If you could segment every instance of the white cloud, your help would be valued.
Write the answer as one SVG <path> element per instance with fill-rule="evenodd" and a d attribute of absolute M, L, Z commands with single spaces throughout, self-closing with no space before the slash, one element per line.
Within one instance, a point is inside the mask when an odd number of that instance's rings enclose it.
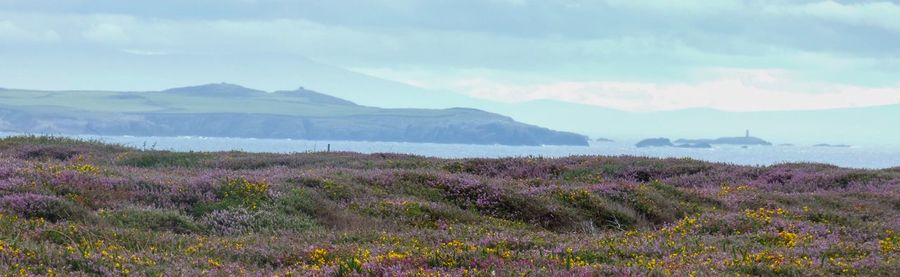
<path fill-rule="evenodd" d="M 122 49 L 121 51 L 128 54 L 143 56 L 159 56 L 166 55 L 169 53 L 167 52 L 158 50 L 136 49 Z"/>
<path fill-rule="evenodd" d="M 38 42 L 54 42 L 59 40 L 59 34 L 52 30 L 29 30 L 9 21 L 0 21 L 0 40 L 11 41 Z"/>
<path fill-rule="evenodd" d="M 766 8 L 766 11 L 773 14 L 783 14 L 799 16 L 812 16 L 826 20 L 830 20 L 850 24 L 877 27 L 895 31 L 900 31 L 900 6 L 891 2 L 866 2 L 847 4 L 843 4 L 833 1 L 824 1 L 790 6 L 771 6 Z"/>
<path fill-rule="evenodd" d="M 900 31 L 900 6 L 890 1 L 850 1 L 846 4 L 831 0 L 823 1 L 743 1 L 739 0 L 727 1 L 659 0 L 638 1 L 628 0 L 604 0 L 607 5 L 631 9 L 670 14 L 687 14 L 707 16 L 723 15 L 725 13 L 747 16 L 754 16 L 760 20 L 762 15 L 809 17 L 851 24 L 877 27 Z"/>
<path fill-rule="evenodd" d="M 879 88 L 843 85 L 838 82 L 873 85 L 894 82 L 900 62 L 897 37 L 877 37 L 885 32 L 876 29 L 900 30 L 900 9 L 895 3 L 879 2 L 844 4 L 831 1 L 802 3 L 787 1 L 720 1 L 704 2 L 681 0 L 637 1 L 628 0 L 539 2 L 523 0 L 493 0 L 510 4 L 509 10 L 497 10 L 498 17 L 472 22 L 437 20 L 461 11 L 447 10 L 416 10 L 416 1 L 383 1 L 396 15 L 436 16 L 434 21 L 399 16 L 384 19 L 388 24 L 381 25 L 339 18 L 269 17 L 155 17 L 144 14 L 46 13 L 0 12 L 0 41 L 62 41 L 62 51 L 98 50 L 149 56 L 173 53 L 213 56 L 265 53 L 281 57 L 305 56 L 319 62 L 356 69 L 362 72 L 423 87 L 462 92 L 479 97 L 507 101 L 554 99 L 631 110 L 655 110 L 706 107 L 731 110 L 811 109 L 897 103 L 898 90 L 890 85 Z M 559 3 L 585 6 L 582 13 L 552 7 Z M 518 14 L 545 15 L 518 22 Z M 763 70 L 733 70 L 728 67 L 771 68 Z M 843 37 L 857 34 L 858 40 L 844 42 Z M 719 68 L 692 75 L 699 68 Z M 804 78 L 784 74 L 790 70 Z"/>
<path fill-rule="evenodd" d="M 699 14 L 713 14 L 725 11 L 734 11 L 739 10 L 748 6 L 742 1 L 724 1 L 720 0 L 716 1 L 673 0 L 645 0 L 641 1 L 627 0 L 606 0 L 601 2 L 603 2 L 610 6 L 623 7 L 632 9 L 649 10 L 668 13 L 677 12 Z"/>
<path fill-rule="evenodd" d="M 474 97 L 506 102 L 515 102 L 546 99 L 585 104 L 631 111 L 653 111 L 695 108 L 711 108 L 729 111 L 756 111 L 809 110 L 874 106 L 900 103 L 900 86 L 894 86 L 873 88 L 869 87 L 798 81 L 789 78 L 779 70 L 751 70 L 717 69 L 712 72 L 717 78 L 693 83 L 668 83 L 605 81 L 567 82 L 558 82 L 529 85 L 521 85 L 476 78 L 466 79 L 449 82 L 454 88 Z"/>
<path fill-rule="evenodd" d="M 83 32 L 83 36 L 87 39 L 92 41 L 106 43 L 120 43 L 127 42 L 129 39 L 124 28 L 120 25 L 112 23 L 99 23 L 93 25 Z"/>
<path fill-rule="evenodd" d="M 523 6 L 528 4 L 528 0 L 491 0 L 491 2 L 493 2 L 510 5 L 515 6 Z"/>

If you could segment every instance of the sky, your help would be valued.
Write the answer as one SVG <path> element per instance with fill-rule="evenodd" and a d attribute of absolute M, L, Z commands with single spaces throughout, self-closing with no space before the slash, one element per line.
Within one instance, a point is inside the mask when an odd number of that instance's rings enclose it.
<path fill-rule="evenodd" d="M 702 108 L 741 112 L 811 110 L 900 104 L 900 1 L 744 1 L 524 0 L 373 0 L 369 1 L 273 0 L 166 0 L 144 1 L 98 0 L 0 0 L 0 87 L 54 89 L 155 90 L 174 86 L 225 81 L 268 90 L 288 89 L 311 84 L 324 88 L 347 89 L 347 81 L 323 71 L 345 71 L 433 91 L 451 92 L 498 103 L 551 100 L 629 111 L 646 112 Z"/>

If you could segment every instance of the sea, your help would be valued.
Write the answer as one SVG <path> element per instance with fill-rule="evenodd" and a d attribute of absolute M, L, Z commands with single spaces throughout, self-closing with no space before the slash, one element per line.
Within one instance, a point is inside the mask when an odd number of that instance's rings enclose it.
<path fill-rule="evenodd" d="M 187 136 L 175 137 L 101 136 L 93 135 L 74 135 L 69 137 L 107 142 L 142 149 L 181 151 L 235 151 L 281 153 L 291 153 L 335 151 L 344 151 L 364 153 L 399 153 L 442 158 L 462 158 L 535 157 L 561 157 L 577 155 L 632 156 L 664 158 L 689 158 L 706 161 L 743 165 L 753 165 L 764 166 L 782 163 L 807 162 L 831 164 L 843 167 L 877 169 L 900 167 L 900 147 L 880 146 L 823 147 L 792 145 L 762 146 L 716 146 L 710 149 L 678 148 L 667 147 L 641 148 L 634 147 L 634 142 L 592 142 L 590 146 L 519 146 L 386 142 L 344 141 L 325 141 L 282 139 L 228 138 Z M 0 133 L 0 137 L 15 135 L 15 133 Z"/>

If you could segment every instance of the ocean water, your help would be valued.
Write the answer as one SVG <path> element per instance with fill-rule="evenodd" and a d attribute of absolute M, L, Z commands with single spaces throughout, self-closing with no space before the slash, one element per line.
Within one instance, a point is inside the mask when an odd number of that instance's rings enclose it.
<path fill-rule="evenodd" d="M 576 155 L 632 156 L 690 158 L 707 161 L 746 165 L 769 165 L 788 162 L 809 162 L 824 163 L 853 168 L 886 168 L 900 166 L 900 147 L 874 147 L 856 146 L 847 148 L 800 146 L 752 146 L 745 148 L 734 146 L 718 146 L 712 149 L 664 148 L 634 148 L 634 142 L 601 142 L 593 143 L 589 146 L 518 146 L 380 142 L 336 141 L 320 141 L 281 139 L 214 138 L 206 137 L 159 137 L 103 136 L 86 135 L 73 137 L 96 140 L 144 149 L 183 151 L 234 151 L 288 153 L 326 151 L 329 144 L 331 151 L 348 151 L 364 153 L 400 153 L 434 157 L 451 158 L 486 157 L 490 158 L 530 156 L 557 157 Z M 0 136 L 13 135 L 8 133 L 0 133 Z"/>

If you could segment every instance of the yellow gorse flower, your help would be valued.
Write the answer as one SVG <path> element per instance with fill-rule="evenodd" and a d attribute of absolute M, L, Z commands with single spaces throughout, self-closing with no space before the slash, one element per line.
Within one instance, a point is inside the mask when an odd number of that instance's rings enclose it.
<path fill-rule="evenodd" d="M 760 208 L 756 210 L 751 210 L 749 209 L 745 210 L 745 215 L 750 218 L 759 220 L 763 221 L 767 224 L 771 223 L 774 216 L 782 216 L 787 215 L 787 211 L 782 208 L 772 209 Z"/>

